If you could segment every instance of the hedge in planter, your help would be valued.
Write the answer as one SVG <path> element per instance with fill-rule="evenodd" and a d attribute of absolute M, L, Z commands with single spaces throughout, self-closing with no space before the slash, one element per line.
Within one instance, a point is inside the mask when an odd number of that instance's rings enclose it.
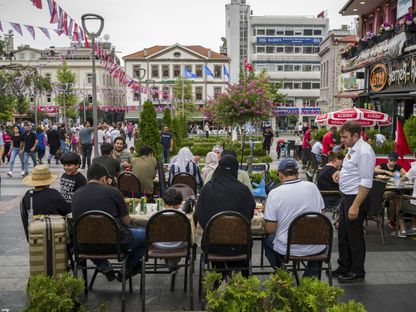
<path fill-rule="evenodd" d="M 347 303 L 341 303 L 337 300 L 339 296 L 343 294 L 343 290 L 313 278 L 302 278 L 299 286 L 294 287 L 291 273 L 283 270 L 278 269 L 262 283 L 257 276 L 244 277 L 239 273 L 232 276 L 228 281 L 228 283 L 222 282 L 222 274 L 215 272 L 209 272 L 205 275 L 204 284 L 206 295 L 207 311 L 218 312 L 264 312 L 285 311 L 308 312 L 320 312 L 324 311 L 339 312 L 365 312 L 366 310 L 363 305 L 352 300 Z M 215 289 L 214 285 L 221 285 Z"/>

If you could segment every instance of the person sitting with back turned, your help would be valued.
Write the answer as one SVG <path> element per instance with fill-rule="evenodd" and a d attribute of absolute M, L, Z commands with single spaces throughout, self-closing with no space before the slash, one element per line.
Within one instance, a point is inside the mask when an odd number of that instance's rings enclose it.
<path fill-rule="evenodd" d="M 238 175 L 237 177 L 238 181 L 239 181 L 245 185 L 252 191 L 252 186 L 250 178 L 247 172 L 241 169 L 238 169 Z M 231 150 L 224 150 L 221 154 L 221 158 L 227 155 L 233 156 L 233 157 L 237 159 L 237 155 L 235 151 Z M 213 175 L 213 172 L 209 173 L 208 173 L 205 178 L 204 183 L 208 183 L 211 179 Z"/>
<path fill-rule="evenodd" d="M 184 147 L 179 150 L 176 160 L 173 163 L 170 169 L 169 174 L 169 185 L 172 185 L 173 179 L 175 175 L 185 172 L 190 174 L 194 177 L 196 182 L 199 187 L 202 187 L 203 181 L 202 183 L 202 179 L 199 168 L 196 164 L 194 156 L 188 147 Z"/>
<path fill-rule="evenodd" d="M 205 180 L 208 175 L 213 173 L 218 165 L 218 161 L 219 159 L 216 153 L 214 152 L 208 152 L 205 159 L 205 166 L 202 168 L 201 173 L 202 178 L 205 182 Z"/>
<path fill-rule="evenodd" d="M 238 168 L 238 162 L 236 158 L 230 155 L 225 155 L 220 159 L 218 167 L 215 170 L 210 181 L 206 183 L 202 189 L 197 202 L 195 213 L 196 219 L 204 230 L 209 220 L 218 213 L 225 211 L 234 211 L 242 214 L 249 222 L 253 217 L 256 204 L 251 192 L 248 187 L 237 180 Z M 224 246 L 212 246 L 210 252 L 233 255 L 245 252 L 246 246 L 239 246 L 224 248 Z M 241 261 L 234 263 L 227 263 L 227 265 L 234 265 L 241 267 Z M 215 263 L 214 266 L 223 267 L 224 263 Z"/>
<path fill-rule="evenodd" d="M 100 164 L 106 168 L 111 179 L 111 183 L 112 187 L 117 185 L 117 180 L 120 173 L 121 168 L 120 167 L 120 161 L 112 157 L 113 147 L 114 146 L 110 143 L 103 143 L 101 147 L 101 156 L 97 157 L 93 159 L 92 164 Z"/>
<path fill-rule="evenodd" d="M 23 198 L 23 203 L 26 210 L 30 210 L 30 197 L 33 196 L 33 215 L 60 215 L 64 216 L 71 212 L 71 206 L 59 192 L 58 190 L 48 187 L 57 179 L 57 175 L 51 173 L 47 165 L 39 165 L 34 167 L 31 173 L 23 179 L 23 184 L 34 187 L 33 195 L 29 194 L 32 190 L 27 191 Z"/>
<path fill-rule="evenodd" d="M 264 217 L 265 221 L 265 230 L 269 235 L 265 240 L 265 254 L 271 266 L 275 268 L 283 267 L 283 259 L 287 251 L 288 229 L 293 220 L 302 213 L 311 212 L 320 212 L 324 207 L 323 199 L 316 185 L 310 182 L 299 179 L 298 167 L 296 161 L 291 158 L 285 158 L 280 161 L 278 168 L 279 177 L 282 184 L 270 192 L 267 199 Z M 306 256 L 320 254 L 325 250 L 325 246 L 313 245 L 292 245 L 290 250 L 292 255 L 297 256 Z M 303 276 L 308 277 L 315 276 L 320 278 L 320 273 L 317 269 L 322 266 L 322 262 L 314 261 L 309 261 Z"/>
<path fill-rule="evenodd" d="M 142 193 L 149 194 L 154 194 L 154 185 L 153 180 L 155 179 L 157 172 L 157 161 L 153 155 L 153 148 L 149 146 L 143 145 L 140 149 L 140 157 L 133 157 L 131 161 L 132 169 L 133 174 L 138 178 L 141 184 L 142 188 Z"/>
<path fill-rule="evenodd" d="M 92 164 L 88 169 L 87 176 L 88 184 L 76 191 L 72 198 L 72 210 L 74 222 L 84 213 L 93 210 L 99 210 L 108 213 L 119 221 L 120 227 L 120 240 L 122 245 L 127 245 L 132 251 L 128 261 L 131 261 L 132 267 L 132 271 L 126 275 L 129 277 L 140 272 L 141 264 L 141 259 L 143 252 L 145 240 L 145 231 L 141 228 L 130 228 L 126 227 L 130 224 L 131 219 L 123 197 L 121 193 L 118 189 L 109 186 L 109 176 L 105 167 L 100 164 Z M 109 281 L 115 280 L 115 275 L 109 261 L 107 260 L 95 260 L 94 262 Z M 121 274 L 119 274 L 116 279 L 121 282 Z M 127 264 L 127 268 L 131 267 Z"/>

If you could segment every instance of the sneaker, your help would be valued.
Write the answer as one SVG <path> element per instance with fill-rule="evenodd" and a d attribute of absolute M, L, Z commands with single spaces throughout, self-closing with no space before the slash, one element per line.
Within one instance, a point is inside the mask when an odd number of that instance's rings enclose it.
<path fill-rule="evenodd" d="M 406 234 L 408 236 L 412 236 L 416 235 L 416 228 L 411 228 L 413 229 L 409 229 Z"/>
<path fill-rule="evenodd" d="M 25 175 L 25 171 L 22 170 L 21 173 L 22 176 Z"/>
<path fill-rule="evenodd" d="M 12 177 L 13 177 L 13 175 L 11 171 L 10 170 L 7 174 L 7 176 Z"/>
<path fill-rule="evenodd" d="M 116 276 L 113 269 L 108 269 L 106 270 L 100 270 L 101 273 L 106 276 L 107 280 L 108 281 L 110 282 L 115 280 L 116 278 Z"/>
<path fill-rule="evenodd" d="M 394 231 L 390 233 L 390 235 L 398 238 L 406 238 L 407 236 L 406 231 L 401 231 L 403 232 L 397 231 L 398 232 Z"/>
<path fill-rule="evenodd" d="M 51 164 L 51 160 L 49 159 L 47 159 L 48 164 Z"/>

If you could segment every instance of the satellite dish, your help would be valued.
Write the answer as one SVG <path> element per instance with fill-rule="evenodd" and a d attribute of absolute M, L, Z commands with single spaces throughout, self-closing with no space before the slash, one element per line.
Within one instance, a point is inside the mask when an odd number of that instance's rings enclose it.
<path fill-rule="evenodd" d="M 107 41 L 110 39 L 110 35 L 106 34 L 103 36 L 103 38 L 106 42 Z"/>

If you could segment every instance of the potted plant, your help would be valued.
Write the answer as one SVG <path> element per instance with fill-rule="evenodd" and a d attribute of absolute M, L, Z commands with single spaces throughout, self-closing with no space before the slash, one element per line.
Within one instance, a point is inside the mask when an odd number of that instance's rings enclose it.
<path fill-rule="evenodd" d="M 415 152 L 416 154 L 416 117 L 414 116 L 411 117 L 405 121 L 404 126 L 404 130 L 409 148 Z"/>

